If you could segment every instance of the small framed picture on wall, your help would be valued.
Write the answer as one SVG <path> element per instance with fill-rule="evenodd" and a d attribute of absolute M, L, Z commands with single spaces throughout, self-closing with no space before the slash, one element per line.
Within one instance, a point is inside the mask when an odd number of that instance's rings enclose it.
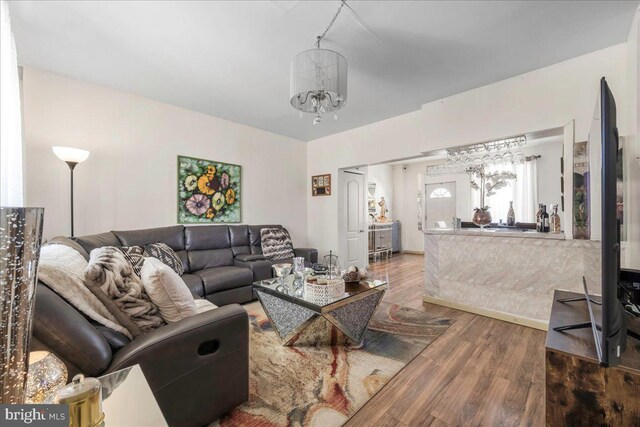
<path fill-rule="evenodd" d="M 312 196 L 326 196 L 331 195 L 331 174 L 325 174 L 321 175 L 312 176 Z"/>

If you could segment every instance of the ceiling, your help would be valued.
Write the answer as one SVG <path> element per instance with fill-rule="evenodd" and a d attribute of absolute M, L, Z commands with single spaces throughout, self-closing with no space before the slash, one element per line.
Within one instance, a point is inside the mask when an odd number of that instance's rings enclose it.
<path fill-rule="evenodd" d="M 314 47 L 315 37 L 325 29 L 338 7 L 339 1 L 232 2 L 218 1 L 187 2 L 183 1 L 100 2 L 96 1 L 13 1 L 10 8 L 20 64 L 92 82 L 306 141 L 420 109 L 423 103 L 468 90 L 625 41 L 638 1 L 533 1 L 529 2 L 483 1 L 420 2 L 416 1 L 349 1 L 361 21 L 345 7 L 322 46 L 342 53 L 349 62 L 348 102 L 335 122 L 330 116 L 314 127 L 311 114 L 301 119 L 289 103 L 289 62 L 298 52 Z"/>

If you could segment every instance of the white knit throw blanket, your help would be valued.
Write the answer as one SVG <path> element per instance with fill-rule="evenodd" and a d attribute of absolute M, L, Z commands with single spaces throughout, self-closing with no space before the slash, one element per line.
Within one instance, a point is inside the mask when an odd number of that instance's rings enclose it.
<path fill-rule="evenodd" d="M 115 318 L 104 305 L 86 286 L 82 278 L 88 263 L 76 250 L 62 244 L 52 244 L 41 247 L 38 271 L 38 279 L 44 283 L 59 295 L 65 299 L 72 305 L 91 319 L 132 339 L 130 332 L 119 324 Z"/>

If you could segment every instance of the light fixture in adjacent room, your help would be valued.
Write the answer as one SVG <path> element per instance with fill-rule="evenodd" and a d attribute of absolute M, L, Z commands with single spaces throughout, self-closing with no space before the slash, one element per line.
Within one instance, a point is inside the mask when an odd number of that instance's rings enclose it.
<path fill-rule="evenodd" d="M 337 111 L 345 105 L 347 100 L 347 59 L 337 52 L 320 48 L 320 43 L 330 29 L 346 3 L 344 0 L 323 34 L 317 37 L 316 48 L 304 51 L 295 56 L 291 64 L 290 99 L 291 105 L 302 113 L 310 113 L 315 115 L 313 125 L 320 123 L 324 114 L 334 112 L 334 119 L 337 119 Z"/>
<path fill-rule="evenodd" d="M 80 163 L 86 160 L 89 156 L 90 152 L 86 150 L 69 147 L 53 146 L 52 149 L 55 155 L 69 165 L 70 171 L 70 191 L 71 189 L 70 197 L 71 219 L 71 237 L 74 237 L 74 195 L 73 172 L 75 167 Z"/>

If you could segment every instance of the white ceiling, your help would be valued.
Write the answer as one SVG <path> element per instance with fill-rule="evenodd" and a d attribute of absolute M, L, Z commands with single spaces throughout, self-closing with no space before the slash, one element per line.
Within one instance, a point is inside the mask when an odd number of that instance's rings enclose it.
<path fill-rule="evenodd" d="M 322 124 L 313 127 L 309 114 L 302 119 L 289 103 L 289 64 L 294 54 L 313 47 L 315 36 L 322 32 L 339 6 L 339 1 L 237 2 L 212 1 L 190 2 L 153 1 L 125 2 L 71 1 L 9 2 L 20 63 L 103 85 L 307 141 L 419 109 L 423 103 L 474 88 L 625 41 L 638 1 L 533 1 L 529 2 L 483 1 L 422 2 L 416 1 L 349 1 L 350 5 L 379 38 L 373 37 L 345 7 L 322 46 L 341 52 L 349 62 L 348 101 L 336 122 L 328 116 Z"/>

